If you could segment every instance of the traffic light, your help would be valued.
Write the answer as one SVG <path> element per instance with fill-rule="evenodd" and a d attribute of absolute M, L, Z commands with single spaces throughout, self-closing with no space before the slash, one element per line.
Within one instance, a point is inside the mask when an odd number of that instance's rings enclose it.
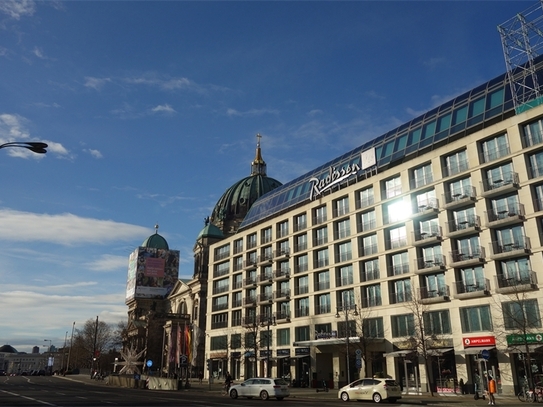
<path fill-rule="evenodd" d="M 209 372 L 210 368 L 210 359 L 207 359 L 206 364 L 207 362 L 207 369 Z"/>

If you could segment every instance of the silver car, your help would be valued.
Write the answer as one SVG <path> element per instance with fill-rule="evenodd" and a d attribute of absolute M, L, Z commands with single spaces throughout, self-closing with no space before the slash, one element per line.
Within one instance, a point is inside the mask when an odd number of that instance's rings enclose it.
<path fill-rule="evenodd" d="M 232 399 L 236 399 L 237 397 L 258 398 L 265 400 L 271 398 L 275 398 L 278 400 L 282 400 L 290 395 L 290 390 L 288 384 L 284 379 L 278 378 L 251 378 L 240 384 L 231 386 L 229 390 L 229 394 Z"/>
<path fill-rule="evenodd" d="M 363 378 L 355 381 L 339 389 L 337 397 L 346 402 L 350 400 L 372 400 L 377 403 L 386 400 L 392 403 L 401 398 L 401 388 L 393 379 L 375 378 Z"/>

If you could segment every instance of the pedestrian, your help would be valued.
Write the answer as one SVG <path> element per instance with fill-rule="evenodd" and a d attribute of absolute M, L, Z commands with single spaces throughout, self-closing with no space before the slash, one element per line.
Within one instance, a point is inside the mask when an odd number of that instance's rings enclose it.
<path fill-rule="evenodd" d="M 496 392 L 496 382 L 493 378 L 492 376 L 489 376 L 488 388 L 489 402 L 488 404 L 491 405 L 495 405 L 495 399 L 494 395 Z"/>
<path fill-rule="evenodd" d="M 202 384 L 203 377 L 203 373 L 201 370 L 198 375 L 199 383 L 200 384 Z"/>

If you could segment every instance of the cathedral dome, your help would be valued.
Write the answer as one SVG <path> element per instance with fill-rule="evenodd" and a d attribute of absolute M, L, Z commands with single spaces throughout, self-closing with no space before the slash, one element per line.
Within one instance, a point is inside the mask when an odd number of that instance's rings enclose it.
<path fill-rule="evenodd" d="M 18 353 L 18 351 L 10 345 L 7 344 L 0 347 L 0 353 Z"/>
<path fill-rule="evenodd" d="M 224 238 L 224 234 L 222 232 L 218 227 L 213 224 L 209 222 L 209 218 L 206 218 L 206 224 L 205 226 L 199 234 L 197 238 L 198 241 L 202 238 L 213 238 L 222 239 Z"/>
<path fill-rule="evenodd" d="M 273 178 L 267 176 L 266 171 L 266 164 L 261 156 L 260 141 L 258 141 L 255 158 L 251 164 L 251 175 L 240 180 L 227 189 L 218 201 L 214 208 L 210 218 L 210 222 L 215 225 L 227 236 L 236 232 L 241 222 L 244 218 L 255 201 L 262 196 L 283 184 Z M 257 135 L 258 139 L 262 136 Z"/>
<path fill-rule="evenodd" d="M 170 250 L 167 242 L 162 236 L 158 234 L 158 225 L 155 225 L 155 234 L 154 234 L 149 237 L 142 243 L 141 247 Z"/>

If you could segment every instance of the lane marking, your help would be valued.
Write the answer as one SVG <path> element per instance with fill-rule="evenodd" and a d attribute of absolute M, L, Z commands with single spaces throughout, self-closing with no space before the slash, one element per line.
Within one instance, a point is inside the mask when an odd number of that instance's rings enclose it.
<path fill-rule="evenodd" d="M 2 390 L 0 390 L 0 392 L 11 395 L 16 397 L 20 397 L 29 400 L 46 405 L 50 406 L 59 407 L 55 404 L 54 404 L 41 400 L 19 394 L 6 391 Z"/>

